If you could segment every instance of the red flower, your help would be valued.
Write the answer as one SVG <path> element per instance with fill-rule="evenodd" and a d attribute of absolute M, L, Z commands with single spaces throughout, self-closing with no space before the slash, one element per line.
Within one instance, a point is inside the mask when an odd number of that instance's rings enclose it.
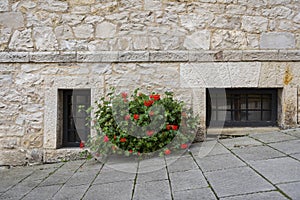
<path fill-rule="evenodd" d="M 167 148 L 164 152 L 166 156 L 167 155 L 171 154 L 171 151 L 168 149 Z"/>
<path fill-rule="evenodd" d="M 144 101 L 144 105 L 148 107 L 149 107 L 155 102 L 152 100 L 147 100 L 149 101 Z"/>
<path fill-rule="evenodd" d="M 126 138 L 120 138 L 120 142 L 126 142 Z"/>
<path fill-rule="evenodd" d="M 124 97 L 124 99 L 128 97 L 126 96 L 128 96 L 126 92 L 122 92 L 121 94 L 123 99 Z"/>
<path fill-rule="evenodd" d="M 134 114 L 134 119 L 137 120 L 139 119 L 139 115 L 138 114 Z"/>
<path fill-rule="evenodd" d="M 134 151 L 130 149 L 128 152 L 131 153 Z"/>
<path fill-rule="evenodd" d="M 142 154 L 139 152 L 137 152 L 137 155 L 140 156 Z"/>
<path fill-rule="evenodd" d="M 114 140 L 116 140 L 117 136 L 115 134 L 114 136 Z"/>
<path fill-rule="evenodd" d="M 185 144 L 181 144 L 181 149 L 186 149 L 188 146 L 186 143 Z"/>
<path fill-rule="evenodd" d="M 127 115 L 123 118 L 127 121 L 130 119 L 130 115 Z"/>
<path fill-rule="evenodd" d="M 154 131 L 152 130 L 147 130 L 147 135 L 151 137 L 154 133 Z"/>
<path fill-rule="evenodd" d="M 172 125 L 172 129 L 174 130 L 178 130 L 178 125 Z"/>
<path fill-rule="evenodd" d="M 166 129 L 168 130 L 172 129 L 172 125 L 166 125 Z"/>
<path fill-rule="evenodd" d="M 154 114 L 154 111 L 150 111 L 149 114 L 151 116 L 155 115 Z"/>
<path fill-rule="evenodd" d="M 83 141 L 80 141 L 79 147 L 81 148 L 85 148 L 83 147 L 85 146 Z"/>
<path fill-rule="evenodd" d="M 109 140 L 109 138 L 105 135 L 103 140 L 104 142 L 108 142 Z"/>
<path fill-rule="evenodd" d="M 155 101 L 159 100 L 160 99 L 160 95 L 158 94 L 153 94 L 149 96 L 151 97 L 150 98 L 154 100 Z"/>

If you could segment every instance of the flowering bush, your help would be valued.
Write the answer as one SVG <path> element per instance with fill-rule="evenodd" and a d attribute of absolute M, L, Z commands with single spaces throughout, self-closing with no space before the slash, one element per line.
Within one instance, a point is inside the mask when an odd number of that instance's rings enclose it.
<path fill-rule="evenodd" d="M 113 153 L 129 155 L 133 155 L 152 154 L 156 153 L 168 155 L 177 150 L 182 149 L 187 149 L 193 140 L 197 126 L 198 118 L 194 117 L 190 109 L 185 109 L 183 101 L 174 100 L 172 92 L 166 92 L 163 97 L 159 94 L 153 93 L 150 95 L 139 93 L 139 89 L 136 89 L 130 98 L 127 93 L 123 93 L 116 95 L 114 91 L 108 94 L 108 99 L 102 98 L 97 103 L 97 107 L 95 111 L 94 127 L 97 131 L 97 136 L 89 139 L 87 145 L 96 156 L 101 156 Z"/>

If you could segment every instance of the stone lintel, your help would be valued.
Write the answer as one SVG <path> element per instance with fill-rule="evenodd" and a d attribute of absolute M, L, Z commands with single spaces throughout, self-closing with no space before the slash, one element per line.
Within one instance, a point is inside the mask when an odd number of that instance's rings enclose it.
<path fill-rule="evenodd" d="M 121 52 L 115 51 L 83 52 L 70 51 L 72 52 L 0 52 L 0 63 L 67 63 L 72 63 L 76 62 L 83 63 L 124 63 L 147 62 L 194 62 L 198 63 L 205 62 L 229 62 L 270 61 L 300 61 L 300 50 L 230 50 L 206 51 L 200 50 L 202 51 L 119 51 Z"/>

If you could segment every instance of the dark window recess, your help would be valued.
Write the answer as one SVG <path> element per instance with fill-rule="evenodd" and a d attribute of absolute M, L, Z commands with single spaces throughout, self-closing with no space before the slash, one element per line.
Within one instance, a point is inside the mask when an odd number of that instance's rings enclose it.
<path fill-rule="evenodd" d="M 87 141 L 87 138 L 90 133 L 90 127 L 86 125 L 90 122 L 85 118 L 89 117 L 85 111 L 90 105 L 91 99 L 90 90 L 87 89 L 83 90 L 63 90 L 63 147 L 79 147 L 80 141 Z"/>
<path fill-rule="evenodd" d="M 207 110 L 206 117 L 207 115 L 206 125 L 209 126 L 220 125 L 225 120 L 224 126 L 275 126 L 277 119 L 277 89 L 225 89 L 225 94 L 223 89 L 207 89 Z"/>

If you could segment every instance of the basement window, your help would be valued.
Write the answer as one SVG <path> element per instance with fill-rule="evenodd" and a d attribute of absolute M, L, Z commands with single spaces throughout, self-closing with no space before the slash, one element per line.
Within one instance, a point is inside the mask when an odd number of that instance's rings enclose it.
<path fill-rule="evenodd" d="M 63 130 L 62 147 L 79 147 L 81 141 L 87 141 L 88 136 L 90 133 L 90 129 L 89 122 L 87 119 L 88 115 L 85 110 L 90 107 L 91 103 L 91 93 L 89 89 L 76 89 L 72 90 L 63 90 Z"/>
<path fill-rule="evenodd" d="M 241 126 L 248 126 L 252 127 L 261 126 L 275 126 L 277 119 L 277 89 L 225 89 L 225 93 L 223 89 L 207 89 L 206 95 L 207 101 L 207 109 L 206 118 L 207 126 L 214 125 L 218 125 L 222 124 L 225 120 L 224 126 L 230 127 Z"/>

